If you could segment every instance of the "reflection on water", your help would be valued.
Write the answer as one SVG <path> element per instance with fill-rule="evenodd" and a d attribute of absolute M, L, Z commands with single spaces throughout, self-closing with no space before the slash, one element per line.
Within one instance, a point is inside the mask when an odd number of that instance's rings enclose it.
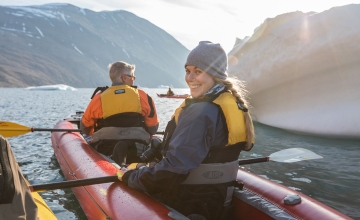
<path fill-rule="evenodd" d="M 266 156 L 283 149 L 299 147 L 308 149 L 322 156 L 324 158 L 292 163 L 268 162 L 242 166 L 247 170 L 301 192 L 356 219 L 360 219 L 360 191 L 359 184 L 360 180 L 359 161 L 360 140 L 349 140 L 329 139 L 295 134 L 261 124 L 255 123 L 256 141 L 254 148 L 249 152 L 241 152 L 240 159 Z M 29 91 L 22 89 L 10 89 L 0 88 L 0 120 L 16 122 L 30 127 L 43 128 L 51 128 L 60 120 L 75 110 L 84 110 L 89 102 L 94 89 L 80 89 L 76 91 Z M 53 153 L 50 137 L 50 132 L 32 132 L 18 137 L 8 138 L 23 172 L 28 178 L 31 184 L 43 184 L 51 182 L 65 181 Z M 41 192 L 42 196 L 59 219 L 86 219 L 85 215 L 70 189 Z M 160 122 L 159 131 L 163 131 L 174 110 L 184 100 L 180 99 L 158 98 L 155 93 L 165 93 L 167 89 L 144 89 L 154 100 L 157 109 Z M 173 89 L 176 94 L 189 94 L 189 89 Z"/>

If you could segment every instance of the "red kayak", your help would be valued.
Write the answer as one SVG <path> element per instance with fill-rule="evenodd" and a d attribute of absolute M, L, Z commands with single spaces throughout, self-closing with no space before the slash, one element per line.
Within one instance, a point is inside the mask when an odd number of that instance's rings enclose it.
<path fill-rule="evenodd" d="M 189 95 L 187 94 L 179 95 L 175 95 L 169 96 L 166 94 L 157 94 L 158 97 L 165 98 L 169 98 L 184 99 L 189 97 Z"/>
<path fill-rule="evenodd" d="M 237 180 L 244 184 L 242 189 L 237 189 L 234 194 L 235 211 L 234 216 L 238 219 L 309 219 L 351 219 L 351 218 L 299 192 L 263 178 L 240 168 L 237 175 Z M 132 189 L 120 182 L 73 187 L 72 189 L 88 219 L 110 219 L 114 220 L 121 219 L 171 219 L 168 214 L 173 211 L 147 194 Z M 56 156 L 62 170 L 67 180 L 73 180 L 112 176 L 116 175 L 117 167 L 87 144 L 81 134 L 77 132 L 53 132 L 51 136 L 52 144 Z M 58 123 L 54 128 L 59 129 L 77 129 L 77 125 L 71 122 L 80 119 L 75 116 Z M 286 196 L 295 196 L 298 200 L 296 204 L 286 204 Z"/>

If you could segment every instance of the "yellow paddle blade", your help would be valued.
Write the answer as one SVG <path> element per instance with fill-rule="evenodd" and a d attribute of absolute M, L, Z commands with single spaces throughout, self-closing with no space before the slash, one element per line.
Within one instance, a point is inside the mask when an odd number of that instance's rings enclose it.
<path fill-rule="evenodd" d="M 25 134 L 29 132 L 31 132 L 31 128 L 23 125 L 5 121 L 0 121 L 0 134 L 4 137 L 6 138 L 20 135 Z"/>

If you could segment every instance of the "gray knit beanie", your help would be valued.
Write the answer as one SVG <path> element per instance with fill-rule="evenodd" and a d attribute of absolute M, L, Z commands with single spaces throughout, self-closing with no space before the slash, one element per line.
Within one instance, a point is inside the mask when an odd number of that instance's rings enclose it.
<path fill-rule="evenodd" d="M 215 77 L 217 77 L 222 79 L 226 79 L 228 75 L 227 74 L 227 66 L 228 68 L 227 56 L 224 50 L 220 44 L 209 42 L 211 41 L 201 41 L 198 46 L 193 49 L 189 54 L 186 61 L 185 66 L 191 65 L 200 68 Z"/>

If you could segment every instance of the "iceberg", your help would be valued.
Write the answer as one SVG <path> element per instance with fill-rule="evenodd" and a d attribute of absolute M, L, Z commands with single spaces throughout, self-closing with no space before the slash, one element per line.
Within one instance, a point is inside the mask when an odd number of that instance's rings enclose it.
<path fill-rule="evenodd" d="M 158 88 L 164 88 L 168 89 L 169 87 L 170 86 L 163 85 L 159 85 Z"/>
<path fill-rule="evenodd" d="M 254 31 L 253 35 L 242 40 L 237 40 L 233 48 L 229 53 L 229 75 L 237 77 L 245 82 L 249 95 L 252 113 L 254 120 L 267 125 L 299 133 L 336 138 L 360 138 L 360 69 L 360 4 L 352 4 L 339 7 L 335 7 L 320 13 L 309 13 L 295 12 L 279 15 L 274 18 L 268 18 Z"/>
<path fill-rule="evenodd" d="M 25 89 L 30 90 L 53 90 L 70 91 L 76 91 L 77 89 L 73 87 L 62 84 L 58 84 L 56 85 L 48 85 L 44 86 L 30 87 L 25 88 Z"/>

